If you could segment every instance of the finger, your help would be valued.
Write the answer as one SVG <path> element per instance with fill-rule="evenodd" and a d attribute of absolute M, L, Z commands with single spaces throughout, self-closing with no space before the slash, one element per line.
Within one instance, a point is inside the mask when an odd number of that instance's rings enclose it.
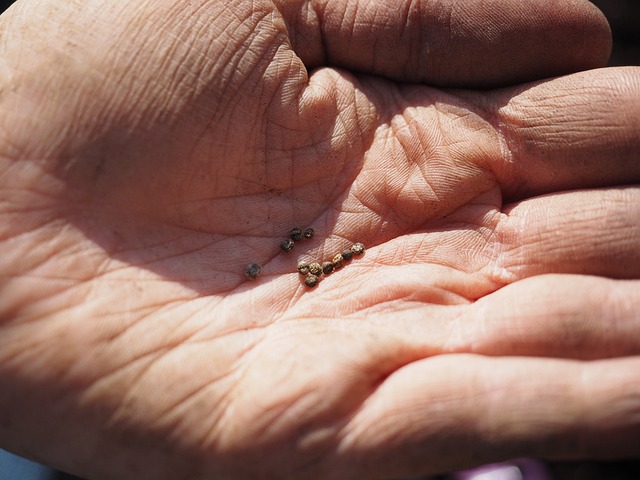
<path fill-rule="evenodd" d="M 495 100 L 495 116 L 505 143 L 506 160 L 493 167 L 507 199 L 521 198 L 537 194 L 567 189 L 635 183 L 640 182 L 640 107 L 640 67 L 605 69 L 581 73 L 503 92 Z"/>
<path fill-rule="evenodd" d="M 479 86 L 502 85 L 605 65 L 608 58 L 611 44 L 609 28 L 603 15 L 589 2 L 577 0 L 559 3 L 551 0 L 529 2 L 490 0 L 418 2 L 408 0 L 360 1 L 317 0 L 310 2 L 288 2 L 280 0 L 276 3 L 286 19 L 295 50 L 309 68 L 335 66 L 383 76 L 400 81 L 425 82 L 447 86 Z"/>
<path fill-rule="evenodd" d="M 523 456 L 562 459 L 588 458 L 602 459 L 638 456 L 640 440 L 640 384 L 638 380 L 639 357 L 583 363 L 563 360 L 507 357 L 496 358 L 460 355 L 444 355 L 409 364 L 390 375 L 367 400 L 344 428 L 336 455 L 336 463 L 348 465 L 356 462 L 361 469 L 359 478 L 381 478 L 436 473 Z"/>
<path fill-rule="evenodd" d="M 577 273 L 618 278 L 640 278 L 640 211 L 637 207 L 640 203 L 640 187 L 578 191 L 534 198 L 507 207 L 495 231 L 499 250 L 492 268 L 507 282 L 545 273 Z"/>
<path fill-rule="evenodd" d="M 640 282 L 612 280 L 597 277 L 568 275 L 543 275 L 520 281 L 502 288 L 470 305 L 468 309 L 445 327 L 451 332 L 443 350 L 477 353 L 485 355 L 509 355 L 566 358 L 588 360 L 640 355 L 640 315 Z"/>

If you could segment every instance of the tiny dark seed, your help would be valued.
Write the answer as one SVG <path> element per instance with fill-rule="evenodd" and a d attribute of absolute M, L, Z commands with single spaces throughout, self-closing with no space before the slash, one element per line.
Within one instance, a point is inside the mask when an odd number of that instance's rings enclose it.
<path fill-rule="evenodd" d="M 313 228 L 308 228 L 304 230 L 303 234 L 304 238 L 309 239 L 310 239 L 314 236 L 314 232 L 315 233 Z"/>
<path fill-rule="evenodd" d="M 342 256 L 342 254 L 338 253 L 333 257 L 332 261 L 334 268 L 335 269 L 339 269 L 343 267 L 343 264 L 344 260 Z"/>
<path fill-rule="evenodd" d="M 344 261 L 349 261 L 351 260 L 353 256 L 353 252 L 350 250 L 344 250 L 341 255 Z"/>
<path fill-rule="evenodd" d="M 290 239 L 285 239 L 280 245 L 280 247 L 283 251 L 288 252 L 292 250 L 294 246 L 294 241 Z"/>
<path fill-rule="evenodd" d="M 303 262 L 299 262 L 297 268 L 298 272 L 301 274 L 305 275 L 309 273 L 309 266 L 307 263 Z"/>
<path fill-rule="evenodd" d="M 354 256 L 358 256 L 364 254 L 365 252 L 365 248 L 363 244 L 361 243 L 356 243 L 352 245 L 351 250 Z"/>
<path fill-rule="evenodd" d="M 322 266 L 318 263 L 314 262 L 314 263 L 309 264 L 309 273 L 313 275 L 318 276 L 322 274 Z"/>
<path fill-rule="evenodd" d="M 322 269 L 323 273 L 328 275 L 334 271 L 334 266 L 332 262 L 326 261 L 322 263 Z"/>
<path fill-rule="evenodd" d="M 291 240 L 296 241 L 302 240 L 303 236 L 303 231 L 299 228 L 293 228 L 290 233 L 290 236 Z"/>
<path fill-rule="evenodd" d="M 251 263 L 245 267 L 244 272 L 245 277 L 250 280 L 256 280 L 260 274 L 261 270 L 261 266 L 259 264 L 255 263 Z"/>
<path fill-rule="evenodd" d="M 304 281 L 307 286 L 311 288 L 316 286 L 319 282 L 319 278 L 317 275 L 309 274 L 305 279 Z"/>

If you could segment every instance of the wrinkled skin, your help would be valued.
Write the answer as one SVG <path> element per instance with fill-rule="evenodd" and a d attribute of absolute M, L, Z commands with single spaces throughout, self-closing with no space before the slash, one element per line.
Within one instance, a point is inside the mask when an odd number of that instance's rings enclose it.
<path fill-rule="evenodd" d="M 434 473 L 522 455 L 564 459 L 638 456 L 640 442 L 640 187 L 640 69 L 591 69 L 605 65 L 611 44 L 605 18 L 586 1 L 391 1 L 20 0 L 2 17 L 0 32 L 0 446 L 93 479 L 370 479 Z M 357 240 L 368 250 L 310 291 L 295 270 L 297 259 L 326 259 Z M 293 226 L 314 227 L 317 235 L 285 255 L 277 246 Z M 241 273 L 249 262 L 262 263 L 262 277 L 251 283 Z"/>

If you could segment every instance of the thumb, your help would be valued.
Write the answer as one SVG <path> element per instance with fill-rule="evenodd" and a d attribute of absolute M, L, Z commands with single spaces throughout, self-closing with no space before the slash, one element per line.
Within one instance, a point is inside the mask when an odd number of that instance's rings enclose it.
<path fill-rule="evenodd" d="M 546 0 L 527 2 L 516 0 L 439 0 L 435 1 L 395 0 L 313 0 L 306 2 L 294 2 L 278 0 L 277 4 L 287 22 L 294 49 L 308 67 L 333 66 L 382 76 L 398 81 L 425 82 L 440 86 L 491 87 L 559 75 L 606 65 L 611 49 L 611 36 L 608 24 L 602 13 L 587 0 L 560 1 Z"/>

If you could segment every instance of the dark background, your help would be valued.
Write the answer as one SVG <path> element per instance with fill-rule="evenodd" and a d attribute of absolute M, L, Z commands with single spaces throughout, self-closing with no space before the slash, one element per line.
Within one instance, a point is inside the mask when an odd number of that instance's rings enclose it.
<path fill-rule="evenodd" d="M 592 0 L 606 15 L 612 27 L 614 42 L 610 65 L 640 65 L 640 0 Z M 640 462 L 595 463 L 581 462 L 574 464 L 551 464 L 550 467 L 555 480 L 640 480 Z M 71 480 L 75 478 L 61 473 L 52 473 L 52 480 Z M 9 7 L 14 1 L 0 0 L 0 13 Z"/>
<path fill-rule="evenodd" d="M 622 65 L 640 65 L 640 0 L 592 0 L 593 3 L 601 9 L 608 19 L 612 28 L 614 43 L 610 64 L 619 66 Z"/>

